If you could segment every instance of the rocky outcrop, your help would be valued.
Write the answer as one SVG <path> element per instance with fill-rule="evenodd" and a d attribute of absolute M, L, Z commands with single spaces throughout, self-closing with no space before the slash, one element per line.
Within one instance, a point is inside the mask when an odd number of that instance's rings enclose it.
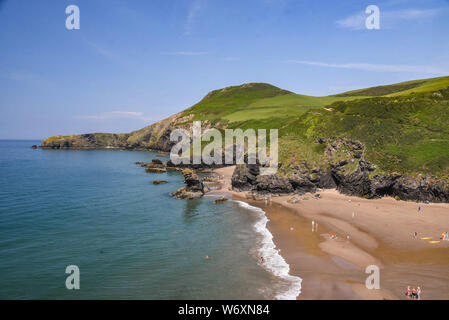
<path fill-rule="evenodd" d="M 297 194 L 301 195 L 307 192 L 315 193 L 318 188 L 336 188 L 340 193 L 368 198 L 379 198 L 385 196 L 391 196 L 397 199 L 425 202 L 449 202 L 449 183 L 430 177 L 420 176 L 414 177 L 398 174 L 375 174 L 376 166 L 370 163 L 364 159 L 364 146 L 359 142 L 342 139 L 335 139 L 328 141 L 321 139 L 317 139 L 317 143 L 326 144 L 325 152 L 328 158 L 328 167 L 311 169 L 307 163 L 292 166 L 292 170 L 287 176 L 273 175 L 261 176 L 258 165 L 237 165 L 231 180 L 233 189 L 241 191 L 249 191 L 253 194 Z M 340 150 L 345 149 L 343 158 Z"/>
<path fill-rule="evenodd" d="M 233 188 L 241 191 L 245 191 L 254 190 L 257 182 L 257 177 L 260 173 L 260 169 L 258 165 L 251 165 L 241 164 L 237 165 L 232 176 L 232 180 L 231 180 Z"/>
<path fill-rule="evenodd" d="M 186 185 L 186 187 L 181 188 L 174 192 L 170 194 L 170 195 L 180 199 L 195 199 L 200 198 L 204 195 L 205 191 L 204 189 L 204 185 L 202 181 L 193 170 L 189 169 L 183 169 L 182 173 L 184 177 L 184 182 Z"/>
<path fill-rule="evenodd" d="M 120 134 L 98 133 L 94 133 L 92 134 L 73 135 L 67 136 L 56 136 L 43 140 L 41 146 L 42 148 L 53 149 L 81 149 L 85 150 L 94 149 L 124 149 L 129 148 L 127 141 L 129 134 Z"/>
<path fill-rule="evenodd" d="M 124 134 L 100 133 L 96 133 L 64 136 L 60 135 L 43 140 L 41 144 L 41 148 L 52 149 L 79 149 L 83 150 L 92 149 L 121 149 L 144 150 L 151 150 L 169 152 L 174 143 L 170 141 L 170 133 L 176 128 L 190 129 L 191 124 L 183 124 L 191 119 L 193 115 L 185 117 L 180 113 L 133 132 Z"/>
<path fill-rule="evenodd" d="M 165 184 L 169 182 L 166 181 L 164 180 L 154 180 L 152 183 L 155 185 Z"/>
<path fill-rule="evenodd" d="M 140 165 L 145 168 L 145 172 L 150 173 L 162 173 L 167 172 L 167 170 L 166 166 L 161 160 L 157 159 L 153 159 L 152 161 L 148 163 L 136 162 L 136 164 Z"/>
<path fill-rule="evenodd" d="M 258 175 L 256 181 L 256 190 L 260 193 L 288 194 L 293 192 L 294 190 L 288 178 L 280 177 L 276 175 Z"/>

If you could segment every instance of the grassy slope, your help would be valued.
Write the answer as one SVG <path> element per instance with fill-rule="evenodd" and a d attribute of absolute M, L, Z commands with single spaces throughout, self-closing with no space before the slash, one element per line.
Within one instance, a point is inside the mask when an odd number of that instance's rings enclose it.
<path fill-rule="evenodd" d="M 322 147 L 314 143 L 315 137 L 343 137 L 363 142 L 367 148 L 366 158 L 376 164 L 378 168 L 375 172 L 397 172 L 411 174 L 423 173 L 444 176 L 449 176 L 449 98 L 447 90 L 435 91 L 449 87 L 449 77 L 440 77 L 352 91 L 338 95 L 323 97 L 316 97 L 294 94 L 266 84 L 253 84 L 232 87 L 214 91 L 197 104 L 185 111 L 184 115 L 195 114 L 192 120 L 207 120 L 224 124 L 230 128 L 274 128 L 279 129 L 280 141 L 280 160 L 287 164 L 307 161 L 317 165 L 322 164 L 324 159 Z"/>
<path fill-rule="evenodd" d="M 420 173 L 430 174 L 447 177 L 449 173 L 449 89 L 444 89 L 437 93 L 425 92 L 395 97 L 379 97 L 348 102 L 338 102 L 333 104 L 333 111 L 320 110 L 316 112 L 305 114 L 283 130 L 289 133 L 285 140 L 282 148 L 286 159 L 292 161 L 291 154 L 298 150 L 294 141 L 301 141 L 305 149 L 315 150 L 316 146 L 312 141 L 317 137 L 342 137 L 360 141 L 366 145 L 366 159 L 377 165 L 377 172 L 398 172 L 413 175 Z M 306 156 L 301 156 L 307 160 L 311 160 Z"/>

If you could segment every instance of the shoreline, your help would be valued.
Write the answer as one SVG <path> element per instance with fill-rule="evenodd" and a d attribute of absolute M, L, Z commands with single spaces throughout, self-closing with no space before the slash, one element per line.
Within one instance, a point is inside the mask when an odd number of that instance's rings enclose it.
<path fill-rule="evenodd" d="M 224 178 L 220 189 L 208 192 L 208 194 L 226 194 L 232 196 L 233 200 L 242 201 L 262 209 L 269 220 L 266 226 L 273 236 L 273 242 L 280 250 L 280 254 L 290 267 L 290 275 L 302 278 L 301 293 L 296 299 L 406 299 L 404 293 L 408 285 L 422 288 L 422 299 L 449 299 L 449 241 L 441 241 L 435 244 L 428 241 L 438 241 L 441 233 L 449 230 L 449 204 L 421 204 L 386 198 L 372 200 L 339 194 L 336 190 L 321 190 L 319 200 L 310 194 L 273 197 L 270 201 L 256 201 L 245 198 L 245 193 L 230 190 L 233 166 L 213 170 Z M 364 272 L 367 265 L 377 265 L 380 269 L 380 290 L 368 290 L 365 286 L 365 280 L 370 275 Z M 319 232 L 312 232 L 312 220 L 316 223 Z M 286 202 L 293 197 L 299 200 L 296 204 Z M 417 240 L 413 236 L 414 231 L 418 233 Z M 336 235 L 335 239 L 330 238 L 330 234 Z M 418 212 L 418 205 L 423 209 Z"/>

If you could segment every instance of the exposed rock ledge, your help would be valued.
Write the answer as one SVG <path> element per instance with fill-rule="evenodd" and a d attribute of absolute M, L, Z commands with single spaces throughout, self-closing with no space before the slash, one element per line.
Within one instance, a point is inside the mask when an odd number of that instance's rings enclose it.
<path fill-rule="evenodd" d="M 202 181 L 192 169 L 183 169 L 182 173 L 184 177 L 184 182 L 186 185 L 186 187 L 181 188 L 174 192 L 170 194 L 170 195 L 180 199 L 194 199 L 201 198 L 205 192 L 204 185 Z"/>
<path fill-rule="evenodd" d="M 340 192 L 344 194 L 368 198 L 379 198 L 385 196 L 391 196 L 397 199 L 425 202 L 449 202 L 449 184 L 432 178 L 420 176 L 414 177 L 403 175 L 376 175 L 369 177 L 373 166 L 365 161 L 360 161 L 354 172 L 346 174 L 344 168 L 345 162 L 334 165 L 327 171 L 314 170 L 312 175 L 298 171 L 288 177 L 284 177 L 277 175 L 269 175 L 263 176 L 259 174 L 259 167 L 248 165 L 237 165 L 232 177 L 232 187 L 239 191 L 249 191 L 261 194 L 271 194 L 276 195 L 314 193 L 319 188 L 336 188 Z"/>

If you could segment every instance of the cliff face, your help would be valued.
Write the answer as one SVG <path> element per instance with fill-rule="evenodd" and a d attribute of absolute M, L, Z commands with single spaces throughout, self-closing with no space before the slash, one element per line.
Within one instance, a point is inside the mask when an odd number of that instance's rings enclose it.
<path fill-rule="evenodd" d="M 127 144 L 127 139 L 129 136 L 129 134 L 121 134 L 99 133 L 94 133 L 92 134 L 87 134 L 64 136 L 56 136 L 43 140 L 41 146 L 42 148 L 61 149 L 88 149 L 111 148 L 126 148 Z"/>
<path fill-rule="evenodd" d="M 139 130 L 125 134 L 98 133 L 64 136 L 55 136 L 42 141 L 41 148 L 58 149 L 138 149 L 157 150 L 169 152 L 173 144 L 170 140 L 170 133 L 176 128 L 183 128 L 190 129 L 190 124 L 184 125 L 181 123 L 187 121 L 192 117 L 184 117 L 180 114 L 175 115 Z"/>
<path fill-rule="evenodd" d="M 412 176 L 396 173 L 374 174 L 376 167 L 364 159 L 365 146 L 359 142 L 351 141 L 344 139 L 333 139 L 328 141 L 318 138 L 317 143 L 326 146 L 324 151 L 327 159 L 322 166 L 313 168 L 310 164 L 305 162 L 300 165 L 288 164 L 290 170 L 285 175 L 282 169 L 276 175 L 262 176 L 257 165 L 237 165 L 232 178 L 232 187 L 241 191 L 251 191 L 263 194 L 292 194 L 303 194 L 309 192 L 315 193 L 318 188 L 335 188 L 340 192 L 344 194 L 368 198 L 379 198 L 385 196 L 391 196 L 399 199 L 426 202 L 449 202 L 449 183 L 434 177 L 420 175 Z M 341 149 L 345 149 L 345 157 L 334 157 Z"/>

